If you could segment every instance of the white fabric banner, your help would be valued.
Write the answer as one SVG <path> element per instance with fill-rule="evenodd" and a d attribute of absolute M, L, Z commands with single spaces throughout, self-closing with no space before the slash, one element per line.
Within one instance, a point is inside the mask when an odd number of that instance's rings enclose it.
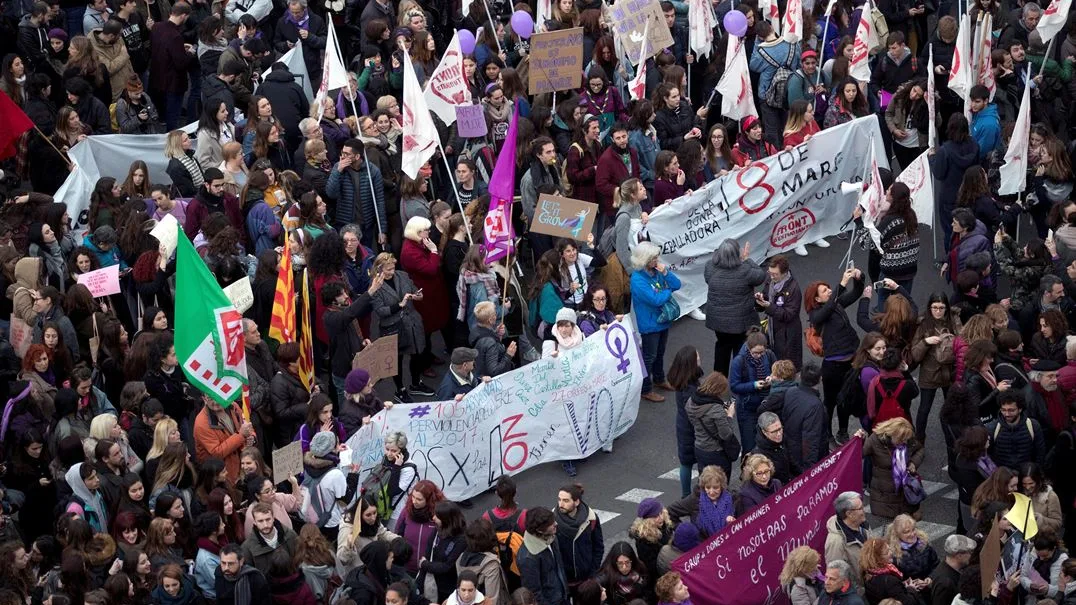
<path fill-rule="evenodd" d="M 934 181 L 929 162 L 929 150 L 922 153 L 897 176 L 896 181 L 903 183 L 909 187 L 913 209 L 920 224 L 933 225 L 935 200 L 934 195 Z"/>
<path fill-rule="evenodd" d="M 151 183 L 170 184 L 170 178 L 166 172 L 168 160 L 163 154 L 167 135 L 116 135 L 92 135 L 70 149 L 68 155 L 76 167 L 53 196 L 55 200 L 66 204 L 76 232 L 85 230 L 88 223 L 89 199 L 95 185 L 100 177 L 111 176 L 121 182 L 126 178 L 131 164 L 137 160 L 145 161 L 149 169 L 149 179 Z M 312 89 L 302 53 L 302 46 L 298 45 L 278 60 L 285 63 L 303 89 L 308 99 L 313 100 Z M 191 134 L 192 140 L 197 129 L 197 121 L 181 128 Z"/>
<path fill-rule="evenodd" d="M 449 499 L 459 500 L 477 495 L 491 487 L 502 474 L 513 475 L 545 462 L 585 458 L 632 426 L 637 417 L 644 373 L 632 322 L 628 318 L 592 335 L 574 349 L 560 351 L 558 357 L 542 359 L 482 384 L 458 402 L 452 401 L 400 404 L 381 412 L 347 441 L 351 458 L 364 475 L 383 459 L 384 435 L 398 430 L 407 435 L 411 462 L 417 465 L 418 475 L 437 484 Z"/>
<path fill-rule="evenodd" d="M 810 141 L 750 165 L 745 169 L 731 172 L 692 193 L 660 206 L 651 213 L 646 230 L 651 241 L 662 247 L 662 259 L 681 278 L 682 288 L 674 294 L 684 314 L 701 306 L 706 302 L 708 288 L 703 275 L 712 254 L 725 238 L 735 239 L 742 245 L 750 243 L 752 260 L 759 261 L 788 251 L 796 246 L 837 234 L 850 218 L 858 197 L 841 193 L 841 182 L 862 182 L 864 173 L 864 162 L 869 156 L 874 140 L 877 160 L 881 166 L 888 166 L 876 116 L 871 115 L 815 134 Z M 838 268 L 834 267 L 834 278 L 839 276 Z"/>

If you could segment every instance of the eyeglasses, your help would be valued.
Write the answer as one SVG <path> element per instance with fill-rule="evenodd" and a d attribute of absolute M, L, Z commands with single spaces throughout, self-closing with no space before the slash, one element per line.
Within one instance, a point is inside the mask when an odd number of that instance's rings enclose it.
<path fill-rule="evenodd" d="M 606 302 L 608 298 L 604 297 L 598 297 L 596 296 L 591 299 L 595 302 Z"/>
<path fill-rule="evenodd" d="M 772 469 L 760 469 L 752 472 L 753 476 L 758 477 L 763 476 L 767 476 L 772 474 Z"/>
<path fill-rule="evenodd" d="M 273 486 L 269 486 L 269 487 L 262 489 L 259 493 L 259 494 L 264 495 L 269 495 L 274 493 L 275 491 L 275 487 Z"/>

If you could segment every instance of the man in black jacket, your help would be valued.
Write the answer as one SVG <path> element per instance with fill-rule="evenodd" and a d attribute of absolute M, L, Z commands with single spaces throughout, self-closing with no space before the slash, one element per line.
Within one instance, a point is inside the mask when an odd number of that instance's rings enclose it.
<path fill-rule="evenodd" d="M 140 417 L 136 418 L 128 432 L 128 440 L 132 450 L 140 459 L 145 460 L 148 453 L 152 447 L 156 423 L 165 416 L 162 404 L 158 399 L 148 398 L 141 403 Z"/>
<path fill-rule="evenodd" d="M 34 3 L 29 14 L 24 15 L 18 25 L 17 49 L 26 63 L 26 74 L 37 72 L 46 69 L 50 45 L 47 29 L 45 24 L 49 8 L 47 4 L 39 1 Z"/>
<path fill-rule="evenodd" d="M 490 301 L 483 301 L 474 306 L 476 325 L 470 334 L 469 341 L 471 345 L 477 352 L 477 358 L 475 364 L 475 374 L 482 377 L 488 376 L 492 378 L 514 369 L 514 364 L 512 360 L 517 350 L 517 344 L 514 340 L 506 346 L 500 341 L 503 335 L 503 326 L 493 327 L 497 320 L 495 304 Z"/>
<path fill-rule="evenodd" d="M 1037 420 L 1028 417 L 1024 410 L 1025 404 L 1022 395 L 1009 389 L 998 395 L 999 417 L 986 425 L 991 441 L 988 452 L 998 466 L 1005 466 L 1011 469 L 1019 469 L 1022 464 L 1029 462 L 1043 464 L 1045 457 L 1045 440 L 1042 427 Z"/>
<path fill-rule="evenodd" d="M 966 536 L 953 534 L 946 538 L 944 545 L 945 559 L 943 563 L 937 566 L 931 575 L 930 598 L 930 605 L 950 605 L 959 591 L 960 572 L 970 564 L 971 558 L 977 546 L 974 540 Z"/>
<path fill-rule="evenodd" d="M 828 451 L 827 413 L 819 394 L 817 387 L 821 379 L 821 371 L 816 363 L 811 362 L 804 365 L 800 373 L 799 385 L 784 392 L 784 401 L 780 415 L 784 430 L 783 436 L 786 449 L 792 461 L 801 469 L 809 468 L 819 461 Z"/>
<path fill-rule="evenodd" d="M 325 284 L 320 293 L 325 310 L 323 318 L 329 337 L 329 348 L 330 364 L 333 383 L 336 390 L 338 405 L 342 405 L 345 399 L 345 380 L 352 368 L 352 361 L 355 355 L 371 342 L 362 334 L 356 320 L 372 313 L 371 298 L 380 288 L 384 282 L 383 274 L 379 272 L 373 276 L 370 287 L 353 301 L 347 293 L 343 282 L 332 281 Z M 321 237 L 340 237 L 333 234 L 326 234 Z"/>
<path fill-rule="evenodd" d="M 756 438 L 756 446 L 751 453 L 764 455 L 770 459 L 773 464 L 773 478 L 780 480 L 782 484 L 787 485 L 791 479 L 799 475 L 803 471 L 791 457 L 789 451 L 784 442 L 784 429 L 780 418 L 774 412 L 762 412 L 758 418 L 758 434 Z M 746 460 L 746 456 L 742 459 Z"/>
<path fill-rule="evenodd" d="M 245 563 L 241 553 L 241 546 L 232 542 L 222 548 L 220 554 L 220 565 L 215 574 L 215 589 L 218 605 L 256 605 L 270 602 L 270 593 L 268 583 L 263 573 Z"/>
<path fill-rule="evenodd" d="M 271 72 L 266 75 L 258 93 L 264 96 L 270 101 L 274 114 L 284 128 L 284 138 L 289 154 L 294 153 L 302 138 L 299 128 L 300 121 L 309 115 L 309 102 L 302 88 L 296 81 L 295 77 L 284 63 L 278 62 L 273 64 Z"/>
<path fill-rule="evenodd" d="M 454 400 L 459 401 L 465 395 L 478 386 L 481 380 L 474 371 L 477 357 L 477 350 L 468 348 L 458 347 L 452 351 L 449 370 L 445 375 L 436 393 L 436 401 Z"/>

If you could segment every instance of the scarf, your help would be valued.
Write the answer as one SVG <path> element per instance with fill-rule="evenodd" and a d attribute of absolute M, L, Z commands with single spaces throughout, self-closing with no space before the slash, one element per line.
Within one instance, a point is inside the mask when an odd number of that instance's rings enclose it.
<path fill-rule="evenodd" d="M 301 19 L 296 20 L 290 10 L 285 12 L 284 19 L 285 22 L 295 25 L 299 29 L 308 29 L 309 19 L 309 11 L 305 11 Z"/>
<path fill-rule="evenodd" d="M 791 277 L 791 273 L 787 273 L 781 281 L 771 283 L 769 290 L 769 299 L 771 303 L 776 304 L 778 297 L 778 293 L 782 291 L 787 284 Z"/>
<path fill-rule="evenodd" d="M 46 268 L 46 273 L 50 275 L 55 275 L 62 278 L 65 274 L 66 270 L 66 266 L 59 242 L 58 240 L 51 243 L 44 243 L 36 244 L 38 251 L 38 257 L 43 258 Z M 61 292 L 65 291 L 63 285 L 66 280 L 61 279 Z"/>
<path fill-rule="evenodd" d="M 700 489 L 699 498 L 699 505 L 698 524 L 700 529 L 709 536 L 714 535 L 727 525 L 727 518 L 734 513 L 733 499 L 727 489 L 722 491 L 716 503 L 710 500 L 704 491 Z"/>
<path fill-rule="evenodd" d="M 358 107 L 356 108 L 361 110 L 361 115 L 367 115 L 370 113 L 367 101 L 365 95 L 361 94 L 356 95 L 356 99 L 351 99 L 344 95 L 344 88 L 341 88 L 336 100 L 336 113 L 338 118 L 342 120 L 348 117 L 346 107 L 352 103 L 358 101 Z M 344 105 L 346 100 L 348 105 Z"/>
<path fill-rule="evenodd" d="M 210 553 L 218 557 L 219 559 L 221 549 L 229 543 L 226 537 L 222 536 L 220 543 L 215 542 L 206 537 L 197 538 L 197 547 Z"/>
<path fill-rule="evenodd" d="M 500 290 L 498 284 L 497 276 L 491 271 L 484 273 L 479 273 L 469 270 L 464 270 L 457 281 L 456 288 L 457 299 L 463 303 L 458 307 L 457 316 L 458 321 L 465 321 L 466 317 L 467 309 L 473 309 L 474 305 L 469 303 L 469 299 L 468 294 L 469 286 L 478 283 L 483 283 L 486 289 L 488 300 L 494 300 L 500 296 Z"/>
<path fill-rule="evenodd" d="M 889 563 L 882 567 L 869 570 L 868 574 L 872 576 L 889 575 L 893 575 L 899 578 L 903 578 L 903 575 L 897 567 L 893 563 Z"/>
<path fill-rule="evenodd" d="M 993 368 L 988 368 L 985 370 L 980 370 L 979 372 L 981 376 L 985 379 L 992 388 L 997 388 L 997 380 Z"/>
<path fill-rule="evenodd" d="M 746 357 L 748 362 L 751 366 L 757 380 L 769 375 L 769 371 L 766 369 L 765 362 L 766 356 L 764 353 L 761 357 L 756 358 L 749 353 Z"/>
<path fill-rule="evenodd" d="M 902 444 L 892 448 L 891 459 L 891 467 L 892 478 L 895 490 L 900 493 L 909 475 L 907 468 L 907 446 Z"/>
<path fill-rule="evenodd" d="M 362 136 L 358 137 L 360 141 L 364 143 L 364 145 L 371 146 L 389 155 L 395 155 L 397 152 L 395 145 L 388 141 L 387 137 L 379 134 L 377 137 Z"/>
<path fill-rule="evenodd" d="M 990 455 L 984 453 L 976 462 L 976 466 L 984 479 L 992 475 L 997 470 L 997 466 L 989 456 Z"/>
<path fill-rule="evenodd" d="M 584 337 L 577 324 L 575 325 L 570 336 L 566 338 L 561 336 L 560 332 L 554 326 L 553 334 L 558 344 L 560 349 L 571 349 L 582 343 Z"/>
<path fill-rule="evenodd" d="M 201 168 L 194 157 L 193 152 L 186 152 L 176 158 L 185 168 L 192 178 L 195 189 L 204 186 L 204 177 Z"/>

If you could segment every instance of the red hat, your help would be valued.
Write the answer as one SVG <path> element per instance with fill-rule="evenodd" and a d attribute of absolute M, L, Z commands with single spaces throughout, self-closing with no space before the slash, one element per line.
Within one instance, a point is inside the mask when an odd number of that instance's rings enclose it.
<path fill-rule="evenodd" d="M 741 122 L 741 132 L 746 132 L 750 130 L 757 124 L 759 124 L 759 119 L 755 116 L 746 116 Z"/>

